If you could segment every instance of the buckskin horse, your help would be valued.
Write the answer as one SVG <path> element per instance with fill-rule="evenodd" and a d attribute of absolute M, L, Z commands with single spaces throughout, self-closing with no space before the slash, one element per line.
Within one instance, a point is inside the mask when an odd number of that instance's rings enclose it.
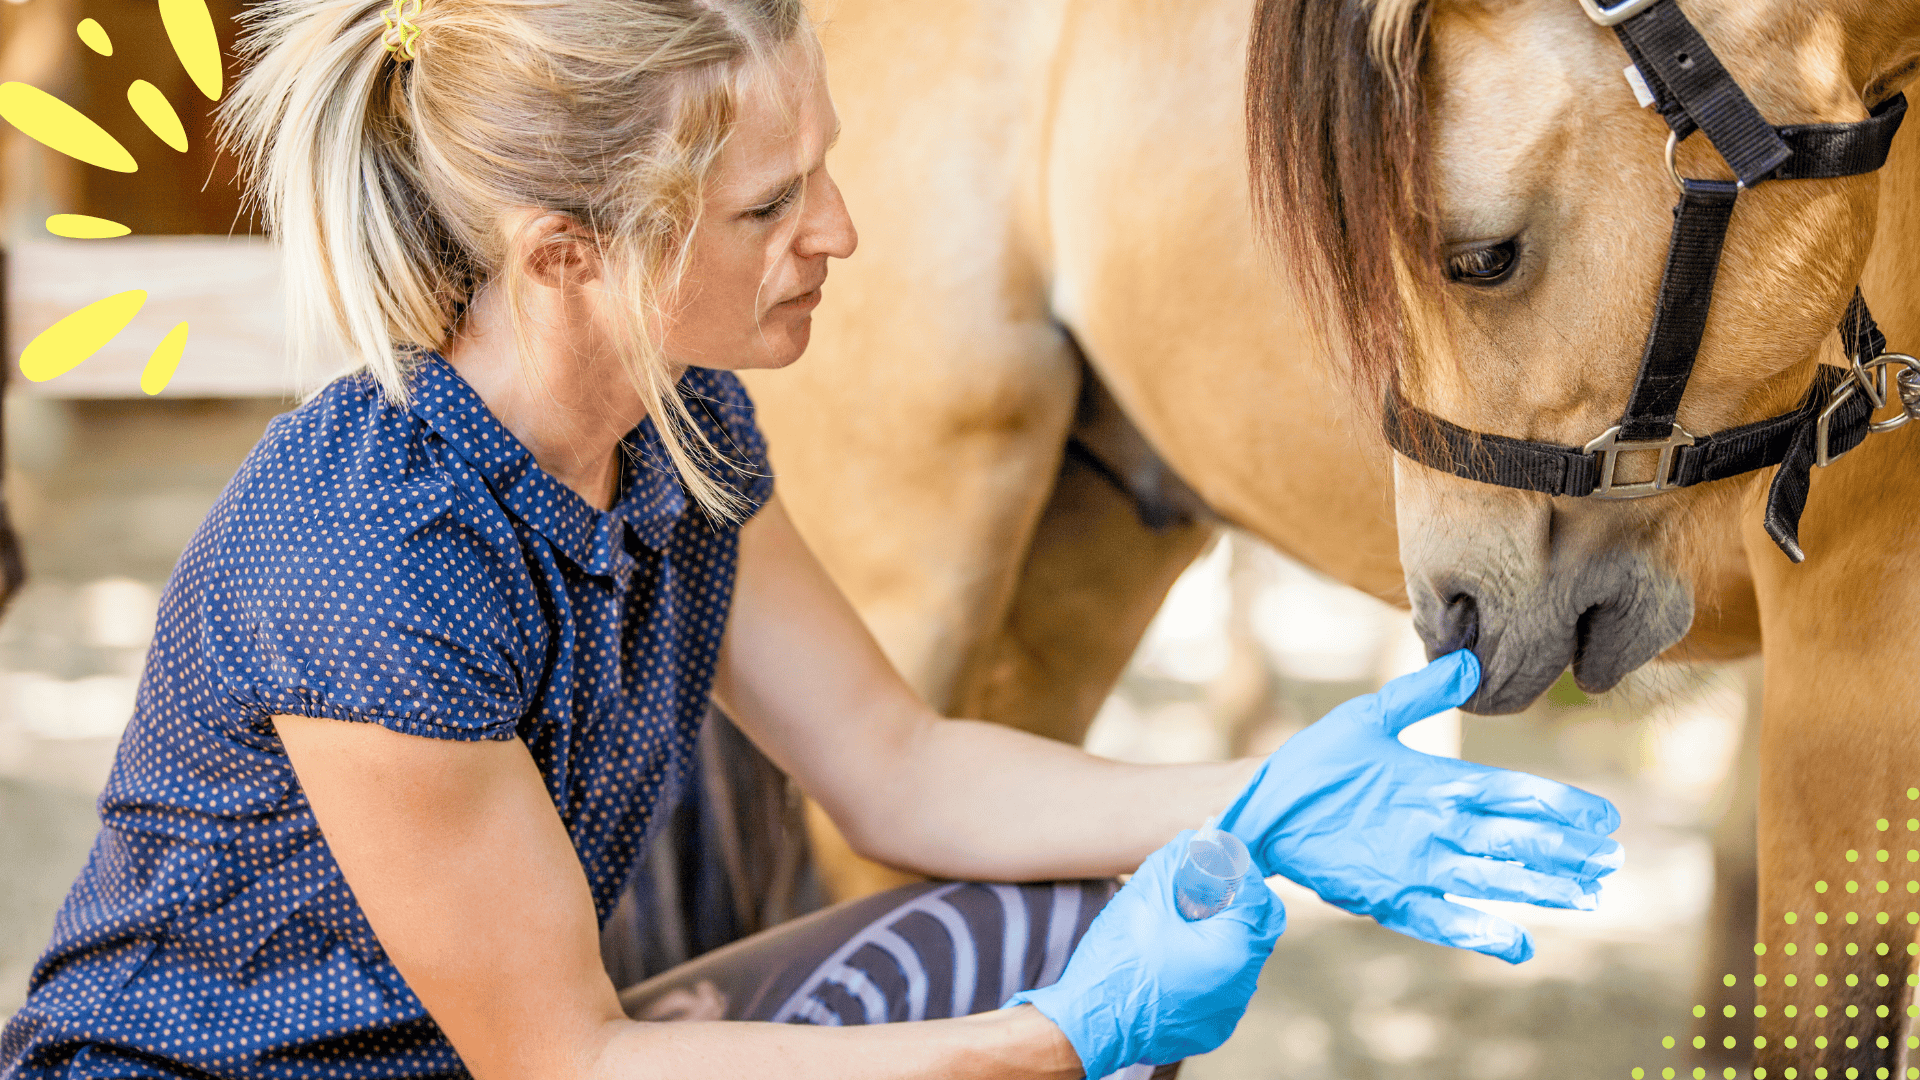
<path fill-rule="evenodd" d="M 832 166 L 862 229 L 862 252 L 836 273 L 804 363 L 751 379 L 791 513 L 906 674 L 936 706 L 1077 741 L 1174 577 L 1225 520 L 1336 579 L 1413 609 L 1430 650 L 1471 644 L 1488 673 L 1472 711 L 1524 708 L 1567 667 L 1593 692 L 1657 656 L 1710 660 L 1762 652 L 1766 668 L 1761 744 L 1758 1050 L 1768 1076 L 1883 1078 L 1902 1068 L 1914 942 L 1915 748 L 1920 709 L 1909 679 L 1920 631 L 1920 436 L 1891 429 L 1914 362 L 1886 356 L 1871 320 L 1895 343 L 1920 343 L 1920 292 L 1904 272 L 1920 254 L 1920 144 L 1892 133 L 1920 59 L 1920 2 L 1676 0 L 989 0 L 934 6 L 839 0 L 824 11 L 829 67 L 846 130 Z M 847 893 L 884 882 L 825 829 L 821 852 Z"/>

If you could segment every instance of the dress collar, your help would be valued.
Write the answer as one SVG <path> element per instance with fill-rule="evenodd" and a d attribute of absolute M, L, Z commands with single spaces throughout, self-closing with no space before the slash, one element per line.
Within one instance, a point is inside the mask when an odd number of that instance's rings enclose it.
<path fill-rule="evenodd" d="M 664 548 L 687 506 L 686 494 L 649 417 L 625 438 L 622 459 L 622 495 L 610 511 L 600 511 L 537 465 L 530 451 L 494 416 L 471 386 L 438 353 L 428 353 L 411 375 L 412 411 L 479 473 L 502 504 L 588 574 L 625 577 L 633 562 L 626 537 L 656 552 Z"/>

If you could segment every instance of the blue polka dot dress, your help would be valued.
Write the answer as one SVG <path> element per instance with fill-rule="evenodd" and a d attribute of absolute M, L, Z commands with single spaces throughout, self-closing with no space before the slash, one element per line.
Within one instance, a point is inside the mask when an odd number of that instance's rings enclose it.
<path fill-rule="evenodd" d="M 0 1033 L 0 1077 L 324 1078 L 465 1076 L 458 1058 L 384 953 L 342 879 L 268 719 L 278 713 L 375 723 L 409 735 L 459 740 L 520 738 L 531 751 L 580 858 L 603 923 L 690 757 L 707 701 L 732 587 L 738 527 L 713 521 L 685 492 L 649 420 L 629 436 L 623 495 L 609 513 L 599 511 L 544 471 L 445 361 L 428 353 L 411 370 L 411 404 L 394 408 L 365 374 L 337 380 L 304 407 L 275 419 L 191 541 L 166 589 L 137 704 L 100 803 L 103 828 L 56 921 L 52 944 L 34 969 L 28 1001 Z M 732 374 L 694 367 L 679 384 L 698 425 L 726 459 L 702 467 L 758 508 L 773 483 L 748 397 Z"/>

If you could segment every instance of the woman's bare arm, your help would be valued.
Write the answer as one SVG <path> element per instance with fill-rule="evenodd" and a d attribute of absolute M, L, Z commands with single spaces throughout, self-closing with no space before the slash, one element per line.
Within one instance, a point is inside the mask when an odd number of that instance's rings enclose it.
<path fill-rule="evenodd" d="M 596 920 L 585 874 L 532 758 L 520 742 L 452 742 L 398 734 L 372 724 L 279 715 L 274 723 L 338 866 L 389 956 L 478 1080 L 636 1080 L 686 1076 L 860 1080 L 924 1077 L 1075 1077 L 1080 1062 L 1058 1028 L 1027 1006 L 965 1019 L 838 1029 L 743 1023 L 646 1024 L 625 1019 L 599 957 Z"/>
<path fill-rule="evenodd" d="M 861 854 L 903 868 L 954 878 L 1022 881 L 1127 873 L 1182 828 L 1195 827 L 1227 806 L 1259 767 L 1259 759 L 1177 766 L 1139 766 L 1100 759 L 1073 747 L 995 724 L 939 718 L 906 684 L 794 528 L 776 496 L 743 527 L 734 597 L 715 681 L 715 695 L 741 727 L 825 809 Z"/>

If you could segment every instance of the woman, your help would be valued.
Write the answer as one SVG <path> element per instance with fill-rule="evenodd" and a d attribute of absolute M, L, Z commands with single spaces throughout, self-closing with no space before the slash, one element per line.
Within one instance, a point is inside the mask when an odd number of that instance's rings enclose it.
<path fill-rule="evenodd" d="M 1155 768 L 1120 765 L 999 727 L 935 717 L 900 681 L 781 511 L 749 405 L 730 369 L 786 366 L 802 354 L 830 260 L 853 254 L 856 233 L 823 162 L 837 125 L 799 0 L 430 0 L 415 15 L 371 0 L 273 0 L 252 15 L 251 66 L 224 115 L 285 254 L 296 344 L 363 365 L 272 425 L 190 544 L 167 589 L 138 704 L 101 803 L 104 828 L 0 1049 L 6 1077 L 1098 1077 L 1211 1049 L 1232 1031 L 1285 918 L 1259 876 L 1283 872 L 1398 930 L 1520 961 L 1531 951 L 1520 928 L 1442 899 L 1443 892 L 1585 907 L 1617 859 L 1612 807 L 1564 785 L 1409 752 L 1392 737 L 1405 724 L 1467 698 L 1479 673 L 1466 652 L 1339 709 L 1267 760 Z M 630 1021 L 600 963 L 596 936 L 685 765 L 709 695 L 815 796 L 864 855 L 941 878 L 1011 882 L 1135 875 L 1116 895 L 1111 881 L 921 886 L 830 911 L 735 946 L 626 995 L 634 1014 L 660 1016 L 675 994 L 735 1023 Z M 1175 913 L 1169 880 L 1184 832 L 1221 808 L 1257 858 L 1232 907 L 1193 924 Z"/>

